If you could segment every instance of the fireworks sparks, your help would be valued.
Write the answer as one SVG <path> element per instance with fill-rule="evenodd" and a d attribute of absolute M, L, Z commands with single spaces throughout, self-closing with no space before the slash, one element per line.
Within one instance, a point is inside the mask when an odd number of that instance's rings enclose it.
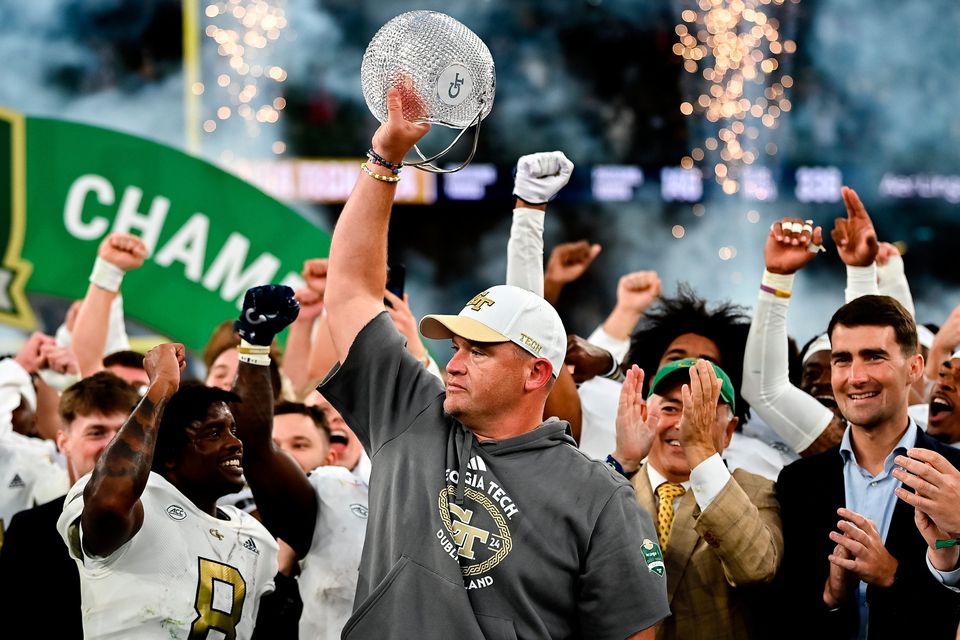
<path fill-rule="evenodd" d="M 681 161 L 681 166 L 692 167 L 695 162 L 707 162 L 710 167 L 704 171 L 713 176 L 725 194 L 738 193 L 744 168 L 762 159 L 762 153 L 775 154 L 778 148 L 772 143 L 763 144 L 763 129 L 776 129 L 780 116 L 792 108 L 786 92 L 793 84 L 793 78 L 783 72 L 780 61 L 796 51 L 796 42 L 784 38 L 779 19 L 770 16 L 779 5 L 796 4 L 800 0 L 697 0 L 695 7 L 682 10 L 680 23 L 675 29 L 678 40 L 673 46 L 673 52 L 683 59 L 683 67 L 694 79 L 696 99 L 681 103 L 680 110 L 685 116 L 703 115 L 709 135 Z"/>
<path fill-rule="evenodd" d="M 217 88 L 211 94 L 215 103 L 206 105 L 212 111 L 203 124 L 203 130 L 209 134 L 235 117 L 242 120 L 246 134 L 251 137 L 259 136 L 263 127 L 274 125 L 280 120 L 280 113 L 286 106 L 286 100 L 279 95 L 282 83 L 287 80 L 287 70 L 270 62 L 271 48 L 280 40 L 287 23 L 282 0 L 222 0 L 209 3 L 204 10 L 207 22 L 204 32 L 209 41 L 215 44 L 219 62 L 215 81 L 208 88 Z M 270 146 L 274 154 L 283 154 L 286 144 L 278 140 Z"/>

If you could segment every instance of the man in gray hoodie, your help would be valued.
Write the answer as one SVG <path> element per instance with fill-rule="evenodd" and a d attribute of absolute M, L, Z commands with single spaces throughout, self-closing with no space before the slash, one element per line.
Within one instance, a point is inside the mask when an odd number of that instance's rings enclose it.
<path fill-rule="evenodd" d="M 653 637 L 652 627 L 668 614 L 662 560 L 651 519 L 637 505 L 630 486 L 605 467 L 577 451 L 563 421 L 542 422 L 543 405 L 562 364 L 567 338 L 555 310 L 541 298 L 525 290 L 504 285 L 488 289 L 471 299 L 458 316 L 427 316 L 420 325 L 423 335 L 453 341 L 446 388 L 404 349 L 403 341 L 382 306 L 385 281 L 387 229 L 400 162 L 430 126 L 405 121 L 400 92 L 388 91 L 389 120 L 374 135 L 371 153 L 333 234 L 325 300 L 331 333 L 340 361 L 320 390 L 358 435 L 372 460 L 368 527 L 353 615 L 344 629 L 343 638 L 596 638 L 616 640 Z"/>

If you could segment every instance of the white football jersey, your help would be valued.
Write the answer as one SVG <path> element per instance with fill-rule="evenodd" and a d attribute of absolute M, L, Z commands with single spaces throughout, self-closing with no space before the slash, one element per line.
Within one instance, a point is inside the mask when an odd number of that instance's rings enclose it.
<path fill-rule="evenodd" d="M 0 439 L 0 544 L 2 544 L 3 533 L 11 518 L 18 512 L 52 500 L 65 494 L 70 487 L 66 470 L 55 462 L 50 449 L 43 445 L 41 441 L 12 432 L 6 432 Z"/>
<path fill-rule="evenodd" d="M 104 559 L 81 552 L 82 531 L 78 521 L 83 509 L 83 489 L 91 476 L 83 476 L 69 492 L 57 526 L 80 570 L 84 635 L 88 640 L 121 638 L 162 639 L 250 638 L 254 630 L 260 597 L 274 589 L 274 578 L 278 569 L 276 541 L 256 519 L 233 507 L 219 507 L 230 520 L 221 520 L 203 512 L 162 476 L 151 472 L 141 499 L 144 513 L 143 525 L 132 539 Z"/>
<path fill-rule="evenodd" d="M 308 477 L 318 496 L 318 513 L 313 539 L 309 550 L 301 565 L 301 573 L 298 581 L 303 607 L 299 628 L 299 638 L 313 640 L 340 639 L 342 629 L 352 612 L 368 515 L 368 486 L 346 468 L 337 466 L 326 466 L 315 469 Z"/>

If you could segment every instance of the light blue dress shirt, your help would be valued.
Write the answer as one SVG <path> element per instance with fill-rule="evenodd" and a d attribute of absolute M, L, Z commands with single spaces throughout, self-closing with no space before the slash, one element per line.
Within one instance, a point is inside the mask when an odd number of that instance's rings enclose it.
<path fill-rule="evenodd" d="M 898 499 L 894 490 L 903 484 L 892 475 L 892 471 L 895 467 L 894 458 L 898 455 L 906 455 L 907 450 L 915 446 L 918 428 L 911 418 L 904 434 L 884 461 L 883 469 L 875 476 L 860 466 L 852 447 L 849 427 L 845 430 L 840 446 L 840 453 L 844 461 L 843 471 L 846 508 L 871 520 L 877 528 L 884 543 L 888 533 L 894 509 Z M 860 638 L 866 638 L 868 614 L 866 603 L 866 583 L 860 581 L 858 595 L 860 611 Z"/>

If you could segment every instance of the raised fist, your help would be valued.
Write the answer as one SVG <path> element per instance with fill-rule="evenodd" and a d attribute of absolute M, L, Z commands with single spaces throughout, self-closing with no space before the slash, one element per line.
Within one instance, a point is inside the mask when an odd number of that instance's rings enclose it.
<path fill-rule="evenodd" d="M 291 288 L 283 285 L 262 285 L 250 289 L 246 292 L 240 317 L 234 324 L 242 339 L 251 344 L 269 346 L 276 335 L 297 318 L 300 307 Z"/>
<path fill-rule="evenodd" d="M 518 160 L 513 194 L 528 204 L 537 205 L 545 204 L 554 198 L 561 189 L 567 184 L 574 168 L 574 164 L 560 151 L 537 153 L 523 156 Z"/>
<path fill-rule="evenodd" d="M 112 264 L 125 272 L 142 266 L 147 255 L 146 245 L 139 237 L 126 233 L 115 232 L 107 235 L 103 240 L 98 249 L 98 257 Z"/>
<path fill-rule="evenodd" d="M 185 349 L 183 344 L 177 343 L 164 343 L 153 348 L 144 356 L 144 368 L 150 381 L 150 386 L 161 386 L 165 387 L 166 394 L 173 394 L 179 387 L 181 373 L 185 367 Z"/>
<path fill-rule="evenodd" d="M 309 287 L 298 289 L 295 293 L 295 297 L 300 306 L 300 311 L 297 320 L 298 322 L 311 323 L 322 314 L 324 308 L 323 299 L 323 295 L 318 293 Z"/>
<path fill-rule="evenodd" d="M 549 257 L 546 269 L 545 280 L 558 283 L 562 285 L 572 282 L 581 276 L 599 254 L 602 248 L 600 244 L 591 244 L 585 240 L 574 242 L 562 243 L 555 246 Z"/>
<path fill-rule="evenodd" d="M 325 293 L 329 260 L 326 258 L 316 258 L 304 261 L 303 269 L 301 274 L 307 286 L 319 295 L 322 299 Z"/>
<path fill-rule="evenodd" d="M 662 289 L 662 284 L 658 275 L 655 271 L 637 271 L 625 275 L 620 278 L 617 289 L 617 305 L 622 308 L 638 314 L 644 313 L 658 298 Z"/>

